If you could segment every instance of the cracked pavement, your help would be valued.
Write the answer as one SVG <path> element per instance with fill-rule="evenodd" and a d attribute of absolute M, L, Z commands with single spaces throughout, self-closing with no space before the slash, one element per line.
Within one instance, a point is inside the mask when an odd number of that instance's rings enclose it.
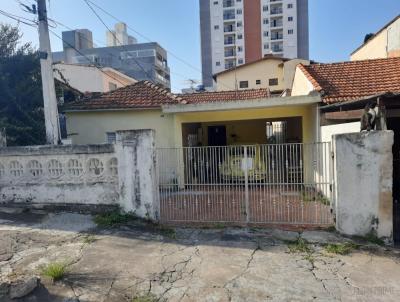
<path fill-rule="evenodd" d="M 312 230 L 301 233 L 271 229 L 177 229 L 173 237 L 143 224 L 125 226 L 112 229 L 103 229 L 95 226 L 91 216 L 65 213 L 53 214 L 0 214 L 0 289 L 4 282 L 12 282 L 23 276 L 37 276 L 41 278 L 38 287 L 26 297 L 11 301 L 0 291 L 0 301 L 76 302 L 131 301 L 135 297 L 148 298 L 140 301 L 375 301 L 397 301 L 400 293 L 400 252 L 394 249 L 371 245 L 362 247 L 347 255 L 336 255 L 327 253 L 323 245 L 329 242 L 346 242 L 350 240 L 333 233 Z M 68 264 L 68 270 L 63 280 L 54 283 L 40 275 L 40 267 L 51 262 L 62 262 Z M 291 253 L 286 242 L 300 236 L 310 242 L 311 253 Z M 87 240 L 89 235 L 94 240 Z"/>

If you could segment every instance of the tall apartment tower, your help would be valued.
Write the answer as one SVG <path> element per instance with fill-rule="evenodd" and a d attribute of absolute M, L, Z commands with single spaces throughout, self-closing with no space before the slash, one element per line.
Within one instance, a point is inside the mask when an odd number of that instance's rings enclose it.
<path fill-rule="evenodd" d="M 129 45 L 136 44 L 137 42 L 136 38 L 133 37 L 127 34 L 127 25 L 124 23 L 120 22 L 120 23 L 115 24 L 114 29 L 112 32 L 108 31 L 106 32 L 107 44 L 108 47 L 114 46 Z"/>
<path fill-rule="evenodd" d="M 213 87 L 213 74 L 229 69 L 235 66 L 255 61 L 268 54 L 283 57 L 309 59 L 308 1 L 309 0 L 199 0 L 200 6 L 201 47 L 202 61 L 202 71 L 203 85 L 207 87 Z"/>

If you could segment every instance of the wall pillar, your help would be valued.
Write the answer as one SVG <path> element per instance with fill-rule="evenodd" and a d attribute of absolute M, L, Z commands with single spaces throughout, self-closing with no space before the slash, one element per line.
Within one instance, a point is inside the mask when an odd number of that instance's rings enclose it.
<path fill-rule="evenodd" d="M 137 130 L 117 131 L 116 148 L 116 153 L 118 158 L 119 178 L 120 202 L 121 208 L 127 212 L 133 212 L 138 216 L 142 218 L 147 218 L 153 220 L 159 220 L 159 207 L 158 182 L 156 168 L 155 130 Z"/>
<path fill-rule="evenodd" d="M 379 237 L 391 242 L 393 229 L 393 199 L 392 195 L 393 175 L 393 161 L 392 148 L 394 140 L 394 135 L 392 131 L 373 131 L 367 132 L 333 135 L 333 142 L 335 159 L 334 164 L 335 172 L 335 196 L 336 202 L 334 207 L 336 218 L 336 229 L 343 234 L 363 236 L 373 232 Z"/>

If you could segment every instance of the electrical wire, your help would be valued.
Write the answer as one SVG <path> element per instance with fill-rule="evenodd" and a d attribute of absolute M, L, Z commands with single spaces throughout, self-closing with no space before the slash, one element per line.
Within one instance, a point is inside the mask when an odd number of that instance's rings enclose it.
<path fill-rule="evenodd" d="M 117 42 L 127 51 L 126 49 L 118 39 L 116 35 L 107 25 L 94 9 L 87 0 L 83 0 L 87 5 L 100 21 L 114 37 Z M 149 75 L 148 73 L 141 64 L 140 65 L 136 59 L 132 57 L 132 58 L 135 62 L 142 70 L 147 76 L 150 79 L 154 81 L 154 77 L 153 75 Z"/>
<path fill-rule="evenodd" d="M 67 25 L 57 20 L 53 19 L 51 19 L 51 21 L 69 30 L 74 30 L 74 29 Z M 176 76 L 181 77 L 181 78 L 186 80 L 187 78 L 183 75 L 175 72 L 169 71 L 170 74 Z M 121 60 L 120 57 L 110 52 L 107 52 L 108 55 L 115 58 L 119 60 Z M 100 44 L 105 46 L 106 48 L 106 43 L 103 42 L 99 40 L 93 40 Z M 83 36 L 80 37 L 87 41 L 91 42 L 93 41 Z M 175 87 L 173 88 L 178 88 L 176 87 Z M 178 89 L 177 89 L 175 90 L 180 90 Z M 172 84 L 171 85 L 172 87 Z"/>
<path fill-rule="evenodd" d="M 12 14 L 2 10 L 0 10 L 0 14 L 16 21 L 20 23 L 24 24 L 28 26 L 35 27 L 39 24 L 33 20 L 28 19 L 17 15 Z"/>
<path fill-rule="evenodd" d="M 56 33 L 53 30 L 49 29 L 50 34 L 51 33 L 58 38 L 64 43 L 75 50 L 77 53 L 84 57 L 90 62 L 91 60 L 89 57 L 84 54 L 74 46 L 69 43 Z M 120 83 L 121 85 L 126 86 L 126 83 L 121 82 L 121 81 L 114 77 L 106 73 L 103 69 L 96 65 L 92 65 L 96 68 L 101 72 L 106 75 L 110 77 Z"/>
<path fill-rule="evenodd" d="M 91 0 L 83 0 L 87 3 L 89 2 L 94 6 L 113 19 L 119 22 L 126 23 L 109 12 L 101 7 L 97 4 Z M 180 57 L 169 50 L 165 49 L 167 53 L 179 61 L 183 63 L 193 69 L 202 74 L 202 71 L 198 68 L 184 60 L 180 58 Z M 127 24 L 127 28 L 129 29 L 136 34 L 149 42 L 152 42 L 152 40 L 138 31 L 133 28 Z M 237 89 L 231 87 L 220 81 L 221 84 L 225 87 L 231 90 L 235 90 Z"/>

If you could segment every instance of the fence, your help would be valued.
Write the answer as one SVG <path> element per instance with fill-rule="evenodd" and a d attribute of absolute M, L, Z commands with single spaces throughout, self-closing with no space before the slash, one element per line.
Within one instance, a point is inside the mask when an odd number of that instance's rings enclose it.
<path fill-rule="evenodd" d="M 165 222 L 231 222 L 254 223 L 310 224 L 325 225 L 333 223 L 329 204 L 332 198 L 331 153 L 330 143 L 318 143 L 314 144 L 282 144 L 239 146 L 171 148 L 157 149 L 159 176 L 160 206 L 161 220 Z"/>

